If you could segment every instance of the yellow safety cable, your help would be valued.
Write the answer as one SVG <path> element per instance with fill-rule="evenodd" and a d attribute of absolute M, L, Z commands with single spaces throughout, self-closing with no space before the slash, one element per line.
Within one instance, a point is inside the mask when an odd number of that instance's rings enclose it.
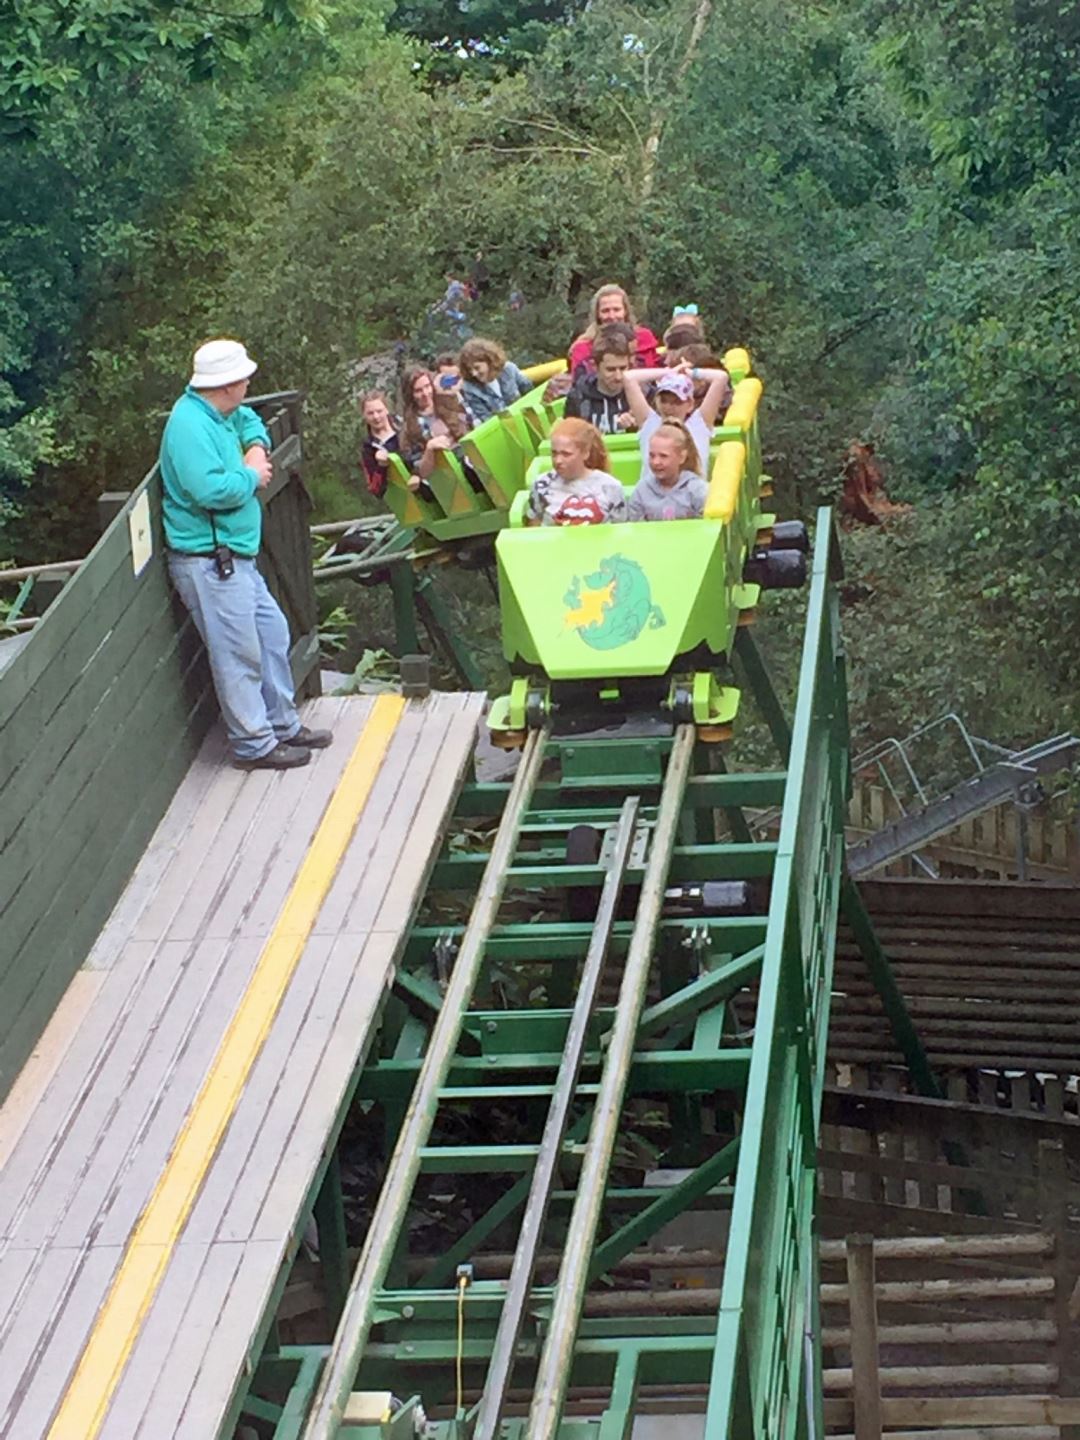
<path fill-rule="evenodd" d="M 464 1406 L 463 1399 L 464 1306 L 465 1302 L 465 1292 L 469 1283 L 469 1276 L 463 1266 L 458 1273 L 458 1309 L 456 1375 L 457 1403 L 457 1412 L 459 1416 L 463 1413 Z"/>

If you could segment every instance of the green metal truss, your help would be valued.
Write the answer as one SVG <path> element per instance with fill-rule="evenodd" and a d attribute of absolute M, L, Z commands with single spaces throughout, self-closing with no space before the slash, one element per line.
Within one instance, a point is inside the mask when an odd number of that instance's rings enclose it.
<path fill-rule="evenodd" d="M 843 883 L 843 829 L 848 771 L 847 699 L 834 584 L 837 560 L 830 512 L 819 512 L 797 704 L 790 731 L 753 647 L 739 651 L 785 765 L 771 773 L 730 773 L 687 724 L 671 735 L 628 741 L 531 735 L 513 784 L 467 786 L 457 813 L 471 827 L 499 818 L 490 848 L 444 850 L 430 882 L 469 919 L 438 925 L 423 917 L 407 941 L 379 1047 L 359 1073 L 355 1100 L 384 1114 L 390 1162 L 360 1256 L 348 1272 L 336 1166 L 330 1164 L 316 1208 L 335 1336 L 332 1346 L 278 1347 L 271 1336 L 241 1409 L 266 1440 L 399 1439 L 420 1433 L 420 1404 L 435 1440 L 627 1440 L 643 1393 L 694 1386 L 709 1440 L 774 1440 L 822 1434 L 814 1223 L 816 1143 L 823 1082 L 835 933 Z M 720 1293 L 689 1290 L 657 1311 L 610 1295 L 615 1272 L 668 1225 L 692 1213 L 703 1218 L 724 1266 Z M 416 1211 L 437 1181 L 492 1185 L 437 1255 L 417 1242 Z M 644 1184 L 619 1146 L 645 1110 L 662 1116 L 669 1184 Z M 694 913 L 692 887 L 705 882 L 746 881 L 744 913 Z M 783 803 L 777 843 L 751 843 L 743 809 Z M 602 837 L 600 854 L 581 849 L 581 825 Z M 497 1133 L 509 1107 L 521 1119 L 511 1135 Z M 472 1122 L 464 1144 L 453 1126 L 464 1113 Z"/>

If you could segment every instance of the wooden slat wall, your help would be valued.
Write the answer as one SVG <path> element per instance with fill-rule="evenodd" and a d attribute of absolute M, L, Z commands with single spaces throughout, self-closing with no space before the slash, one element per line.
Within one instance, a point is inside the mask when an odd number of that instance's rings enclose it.
<path fill-rule="evenodd" d="M 926 881 L 895 879 L 862 882 L 860 889 L 933 1066 L 940 1071 L 1009 1069 L 1069 1076 L 1080 1071 L 1080 888 L 1069 885 L 984 881 Z M 901 1064 L 882 1006 L 852 935 L 842 925 L 838 938 L 830 1032 L 830 1057 L 835 1061 L 874 1066 Z"/>
<path fill-rule="evenodd" d="M 202 644 L 168 585 L 160 510 L 160 488 L 156 467 L 142 483 L 0 678 L 0 1099 L 7 1092 L 76 970 L 85 958 L 217 713 Z M 264 406 L 275 443 L 275 477 L 269 492 L 266 521 L 268 582 L 283 603 L 292 630 L 294 670 L 301 695 L 318 694 L 317 614 L 307 525 L 310 503 L 300 478 L 299 397 L 281 395 Z M 133 573 L 127 513 L 144 490 L 149 496 L 154 538 L 154 558 L 138 578 Z"/>

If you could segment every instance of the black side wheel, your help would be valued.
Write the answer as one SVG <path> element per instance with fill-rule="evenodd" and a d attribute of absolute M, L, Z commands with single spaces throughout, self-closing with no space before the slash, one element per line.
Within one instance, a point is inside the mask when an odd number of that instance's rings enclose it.
<path fill-rule="evenodd" d="M 602 843 L 600 832 L 593 826 L 584 824 L 573 827 L 568 833 L 565 850 L 567 864 L 576 866 L 595 865 L 600 859 Z M 600 886 L 571 887 L 565 891 L 567 919 L 572 922 L 589 922 L 595 918 L 600 896 Z"/>

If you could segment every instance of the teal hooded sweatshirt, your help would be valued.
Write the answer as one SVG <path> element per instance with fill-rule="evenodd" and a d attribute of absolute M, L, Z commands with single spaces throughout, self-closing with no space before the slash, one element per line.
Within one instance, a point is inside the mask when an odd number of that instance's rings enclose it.
<path fill-rule="evenodd" d="M 256 556 L 261 540 L 262 508 L 257 497 L 258 477 L 254 469 L 243 464 L 243 454 L 251 444 L 261 444 L 270 452 L 271 440 L 259 416 L 250 407 L 240 406 L 228 416 L 221 415 L 199 392 L 189 386 L 174 406 L 164 429 L 159 457 L 163 486 L 163 520 L 168 547 L 186 553 L 211 552 L 217 544 L 227 545 L 239 556 Z"/>

